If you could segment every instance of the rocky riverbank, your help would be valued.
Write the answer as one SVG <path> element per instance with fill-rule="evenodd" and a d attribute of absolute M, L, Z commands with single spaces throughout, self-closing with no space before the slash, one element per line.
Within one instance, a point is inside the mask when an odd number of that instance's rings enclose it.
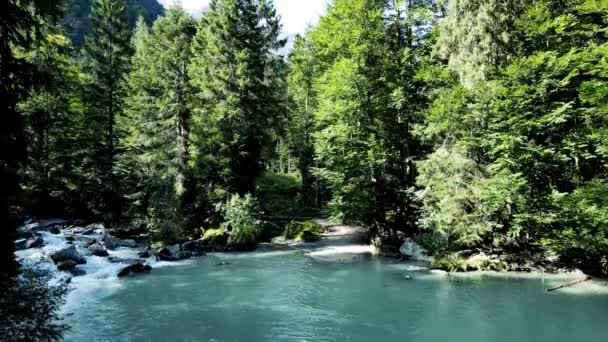
<path fill-rule="evenodd" d="M 96 277 L 122 277 L 149 273 L 158 262 L 173 262 L 205 255 L 205 249 L 199 241 L 187 241 L 180 244 L 152 248 L 148 236 L 136 230 L 116 230 L 107 228 L 100 224 L 91 224 L 82 226 L 60 219 L 35 221 L 30 220 L 18 229 L 18 238 L 15 242 L 16 252 L 19 262 L 44 270 L 55 272 L 66 281 L 71 281 L 73 277 L 91 276 Z"/>

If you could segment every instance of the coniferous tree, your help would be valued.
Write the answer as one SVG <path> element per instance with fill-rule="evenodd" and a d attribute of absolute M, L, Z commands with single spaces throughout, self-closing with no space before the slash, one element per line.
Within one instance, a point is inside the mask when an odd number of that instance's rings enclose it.
<path fill-rule="evenodd" d="M 279 39 L 280 29 L 279 19 L 271 1 L 261 0 L 213 0 L 200 25 L 193 47 L 195 57 L 191 69 L 192 80 L 197 89 L 201 109 L 195 113 L 196 137 L 216 137 L 208 141 L 193 140 L 195 151 L 195 163 L 199 170 L 210 170 L 204 163 L 215 155 L 213 163 L 218 163 L 213 172 L 223 175 L 217 178 L 226 178 L 229 189 L 240 194 L 253 193 L 255 189 L 255 179 L 262 171 L 264 151 L 272 148 L 272 138 L 283 123 L 284 111 L 284 96 L 280 90 L 282 83 L 281 77 L 283 73 L 279 59 L 273 52 L 283 46 L 285 42 Z"/>
<path fill-rule="evenodd" d="M 13 47 L 29 47 L 33 40 L 33 33 L 39 29 L 44 18 L 55 18 L 61 13 L 61 1 L 52 0 L 7 0 L 0 5 L 0 103 L 2 107 L 2 120 L 0 124 L 0 186 L 2 193 L 0 197 L 0 221 L 3 225 L 0 229 L 0 291 L 17 272 L 17 265 L 14 259 L 14 245 L 15 229 L 17 224 L 8 207 L 16 202 L 16 196 L 19 190 L 19 168 L 25 157 L 25 146 L 23 138 L 23 120 L 16 107 L 20 97 L 28 85 L 23 71 L 28 69 L 28 64 L 22 60 L 15 58 Z"/>
<path fill-rule="evenodd" d="M 477 82 L 485 80 L 489 74 L 495 72 L 498 67 L 508 62 L 514 50 L 514 46 L 512 41 L 515 34 L 515 20 L 521 12 L 524 1 L 520 0 L 449 0 L 447 4 L 446 15 L 439 24 L 439 34 L 436 46 L 437 55 L 446 60 L 451 71 L 455 73 L 463 84 L 471 86 Z"/>
<path fill-rule="evenodd" d="M 128 114 L 120 121 L 120 125 L 127 133 L 122 142 L 125 151 L 118 164 L 118 168 L 129 186 L 127 194 L 133 207 L 132 214 L 143 213 L 143 219 L 159 232 L 161 239 L 168 240 L 175 238 L 181 233 L 189 177 L 188 163 L 190 159 L 189 148 L 190 121 L 191 117 L 191 93 L 188 66 L 191 56 L 190 44 L 195 32 L 194 20 L 181 7 L 171 7 L 167 13 L 156 21 L 150 32 L 144 21 L 140 19 L 133 39 L 135 51 L 132 61 L 132 70 L 129 75 L 129 94 L 126 101 Z"/>
<path fill-rule="evenodd" d="M 87 34 L 84 49 L 84 64 L 88 79 L 86 86 L 86 104 L 87 124 L 86 135 L 89 139 L 87 146 L 89 154 L 84 160 L 86 167 L 90 173 L 88 188 L 93 200 L 97 200 L 92 192 L 102 193 L 101 202 L 94 202 L 93 206 L 101 205 L 116 219 L 120 209 L 120 202 L 118 198 L 118 185 L 114 176 L 113 170 L 117 152 L 117 143 L 119 135 L 115 127 L 117 117 L 121 115 L 123 110 L 123 101 L 125 94 L 125 75 L 129 68 L 130 46 L 130 34 L 127 23 L 127 14 L 124 2 L 119 0 L 97 0 L 92 4 L 91 15 L 91 31 Z"/>
<path fill-rule="evenodd" d="M 295 39 L 294 46 L 289 58 L 288 88 L 290 101 L 289 105 L 289 121 L 288 130 L 291 149 L 295 152 L 301 177 L 304 204 L 310 205 L 317 205 L 317 197 L 314 187 L 315 179 L 311 172 L 314 165 L 314 143 L 313 136 L 315 128 L 314 114 L 315 110 L 315 96 L 313 86 L 316 66 L 311 42 L 305 37 L 297 35 Z"/>

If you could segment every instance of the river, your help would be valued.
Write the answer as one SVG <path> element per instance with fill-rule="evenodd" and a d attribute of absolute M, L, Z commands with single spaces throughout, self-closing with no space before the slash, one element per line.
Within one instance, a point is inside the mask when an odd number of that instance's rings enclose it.
<path fill-rule="evenodd" d="M 69 297 L 65 310 L 72 329 L 66 336 L 66 341 L 224 341 L 228 342 L 285 341 L 387 341 L 540 342 L 608 341 L 608 293 L 605 287 L 592 284 L 546 293 L 545 288 L 571 278 L 564 276 L 470 274 L 457 276 L 431 272 L 415 264 L 407 264 L 371 256 L 354 260 L 346 258 L 338 261 L 321 260 L 298 250 L 211 255 L 174 264 L 156 264 L 151 274 L 121 279 L 114 277 L 82 277 Z"/>

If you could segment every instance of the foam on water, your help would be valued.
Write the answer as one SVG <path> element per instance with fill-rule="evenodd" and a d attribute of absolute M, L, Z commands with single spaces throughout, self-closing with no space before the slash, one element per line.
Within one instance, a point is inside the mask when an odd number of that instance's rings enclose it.
<path fill-rule="evenodd" d="M 332 246 L 320 247 L 312 251 L 307 253 L 307 255 L 312 256 L 328 256 L 332 255 L 353 254 L 368 254 L 375 255 L 377 254 L 377 250 L 374 246 L 370 245 L 346 245 L 342 246 Z"/>

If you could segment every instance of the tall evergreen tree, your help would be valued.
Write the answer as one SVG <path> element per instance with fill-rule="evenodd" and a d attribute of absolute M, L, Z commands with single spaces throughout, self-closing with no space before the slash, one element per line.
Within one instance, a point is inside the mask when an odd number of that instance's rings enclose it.
<path fill-rule="evenodd" d="M 28 47 L 33 39 L 33 34 L 39 29 L 43 19 L 57 17 L 61 11 L 61 1 L 53 0 L 7 0 L 0 5 L 0 103 L 2 113 L 0 125 L 0 194 L 0 260 L 0 291 L 4 292 L 4 286 L 13 278 L 17 270 L 17 265 L 14 259 L 14 239 L 17 222 L 9 210 L 9 206 L 16 203 L 19 186 L 19 168 L 25 157 L 25 146 L 23 138 L 23 120 L 16 107 L 20 96 L 28 86 L 24 76 L 24 70 L 28 69 L 25 61 L 15 58 L 13 48 L 17 46 Z"/>
<path fill-rule="evenodd" d="M 440 22 L 436 51 L 438 56 L 446 60 L 451 71 L 455 73 L 463 84 L 471 86 L 477 82 L 487 79 L 488 75 L 497 71 L 498 67 L 508 62 L 514 50 L 513 40 L 515 28 L 515 20 L 522 10 L 524 1 L 520 0 L 448 0 L 445 18 Z"/>
<path fill-rule="evenodd" d="M 119 135 L 115 128 L 116 119 L 123 112 L 123 99 L 125 95 L 125 75 L 129 68 L 130 48 L 130 34 L 127 23 L 127 14 L 124 2 L 120 0 L 97 0 L 92 4 L 91 15 L 91 30 L 87 35 L 84 50 L 85 71 L 88 75 L 89 79 L 86 89 L 87 134 L 90 139 L 88 149 L 90 154 L 85 161 L 90 169 L 91 173 L 91 183 L 88 190 L 102 193 L 101 203 L 95 203 L 92 205 L 101 205 L 115 217 L 120 209 L 117 194 L 117 184 L 113 171 L 117 151 L 116 146 Z"/>
<path fill-rule="evenodd" d="M 288 89 L 290 102 L 288 128 L 290 149 L 294 151 L 298 161 L 298 169 L 301 175 L 304 201 L 306 205 L 317 205 L 314 185 L 315 179 L 311 172 L 314 165 L 314 143 L 313 136 L 315 128 L 314 114 L 316 97 L 313 86 L 316 65 L 311 42 L 304 36 L 296 35 L 294 46 L 289 58 Z"/>
<path fill-rule="evenodd" d="M 175 238 L 182 232 L 189 175 L 188 164 L 190 157 L 191 86 L 188 74 L 188 67 L 191 57 L 191 41 L 195 33 L 195 24 L 191 16 L 179 7 L 171 7 L 166 14 L 157 20 L 150 33 L 143 19 L 139 21 L 133 40 L 135 51 L 132 61 L 132 69 L 128 77 L 129 93 L 126 101 L 128 114 L 118 123 L 127 133 L 121 143 L 125 150 L 118 163 L 120 173 L 130 186 L 127 191 L 135 210 L 134 214 L 143 212 L 145 221 L 158 231 L 160 239 L 169 240 Z"/>
<path fill-rule="evenodd" d="M 262 170 L 264 150 L 271 148 L 273 132 L 282 125 L 284 114 L 284 96 L 281 90 L 282 61 L 273 53 L 286 43 L 279 39 L 280 29 L 279 18 L 271 0 L 213 0 L 200 25 L 193 48 L 195 57 L 191 69 L 192 82 L 197 88 L 201 110 L 196 112 L 197 136 L 217 136 L 211 144 L 197 140 L 193 142 L 196 153 L 196 164 L 202 167 L 207 156 L 215 155 L 220 164 L 216 169 L 228 178 L 227 187 L 240 194 L 253 193 L 255 189 L 255 180 Z"/>

